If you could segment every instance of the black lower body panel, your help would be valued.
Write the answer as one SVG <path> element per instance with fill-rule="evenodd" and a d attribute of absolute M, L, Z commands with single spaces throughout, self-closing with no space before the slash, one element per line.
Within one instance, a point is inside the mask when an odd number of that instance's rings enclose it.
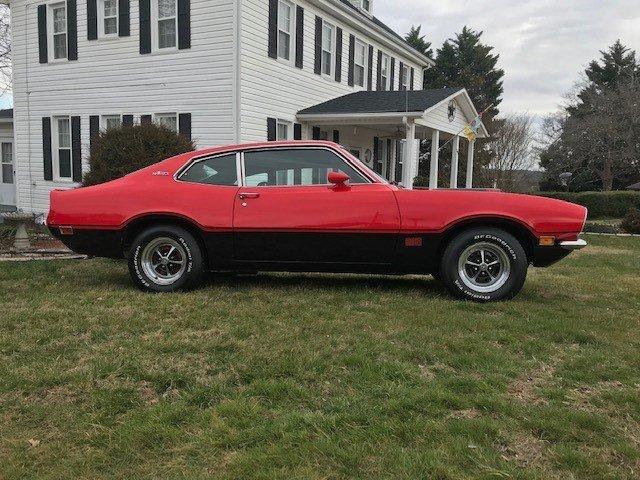
<path fill-rule="evenodd" d="M 536 267 L 546 267 L 558 262 L 570 254 L 572 252 L 557 245 L 555 246 L 539 246 L 534 248 L 532 265 Z"/>
<path fill-rule="evenodd" d="M 66 246 L 75 253 L 91 256 L 109 258 L 120 259 L 124 257 L 122 248 L 123 232 L 116 230 L 89 230 L 75 229 L 72 235 L 61 235 L 59 228 L 51 227 L 50 230 L 53 236 L 60 240 Z"/>

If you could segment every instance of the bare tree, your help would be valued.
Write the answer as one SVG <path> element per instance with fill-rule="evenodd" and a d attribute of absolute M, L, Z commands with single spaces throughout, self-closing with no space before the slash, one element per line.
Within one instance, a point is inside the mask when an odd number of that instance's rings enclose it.
<path fill-rule="evenodd" d="M 11 50 L 11 33 L 10 10 L 8 5 L 0 5 L 0 96 L 5 94 L 11 90 L 12 69 Z"/>
<path fill-rule="evenodd" d="M 495 123 L 496 127 L 492 136 L 490 147 L 491 156 L 487 167 L 485 171 L 486 175 L 492 179 L 493 186 L 509 191 L 523 191 L 530 190 L 530 172 L 536 164 L 536 156 L 533 148 L 535 139 L 532 116 L 523 114 L 512 114 L 500 119 L 496 119 Z"/>

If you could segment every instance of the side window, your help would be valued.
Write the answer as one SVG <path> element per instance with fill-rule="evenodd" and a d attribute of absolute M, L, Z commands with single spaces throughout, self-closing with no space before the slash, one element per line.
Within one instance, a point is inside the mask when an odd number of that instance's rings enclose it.
<path fill-rule="evenodd" d="M 324 185 L 328 183 L 327 176 L 330 171 L 341 171 L 350 176 L 350 183 L 355 184 L 370 183 L 365 177 L 352 167 L 343 159 L 331 151 L 323 149 L 272 149 L 274 150 L 249 151 L 244 154 L 245 178 L 246 185 L 251 187 L 262 186 L 295 185 Z"/>
<path fill-rule="evenodd" d="M 179 180 L 192 183 L 225 186 L 238 186 L 236 155 L 235 153 L 210 158 L 196 162 L 185 171 L 179 178 Z"/>

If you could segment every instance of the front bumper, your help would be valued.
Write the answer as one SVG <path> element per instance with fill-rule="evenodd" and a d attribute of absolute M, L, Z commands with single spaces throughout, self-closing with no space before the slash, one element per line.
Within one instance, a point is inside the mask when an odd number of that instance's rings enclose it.
<path fill-rule="evenodd" d="M 571 241 L 561 241 L 559 244 L 561 248 L 571 251 L 580 250 L 586 247 L 587 246 L 587 242 L 586 241 L 582 239 L 577 239 L 579 240 Z"/>

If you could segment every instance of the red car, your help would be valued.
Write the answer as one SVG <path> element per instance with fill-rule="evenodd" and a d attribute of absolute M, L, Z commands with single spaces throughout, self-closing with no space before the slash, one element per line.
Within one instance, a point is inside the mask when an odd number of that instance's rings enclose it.
<path fill-rule="evenodd" d="M 584 207 L 548 198 L 511 194 L 493 190 L 408 190 L 388 183 L 341 147 L 331 142 L 271 142 L 209 149 L 180 155 L 103 185 L 51 193 L 50 211 L 47 222 L 51 232 L 75 252 L 92 256 L 127 259 L 132 278 L 139 287 L 148 291 L 165 292 L 197 286 L 207 271 L 241 271 L 340 272 L 388 274 L 432 274 L 443 281 L 454 295 L 479 302 L 511 298 L 521 290 L 529 266 L 548 266 L 587 244 L 579 238 L 588 213 Z"/>

